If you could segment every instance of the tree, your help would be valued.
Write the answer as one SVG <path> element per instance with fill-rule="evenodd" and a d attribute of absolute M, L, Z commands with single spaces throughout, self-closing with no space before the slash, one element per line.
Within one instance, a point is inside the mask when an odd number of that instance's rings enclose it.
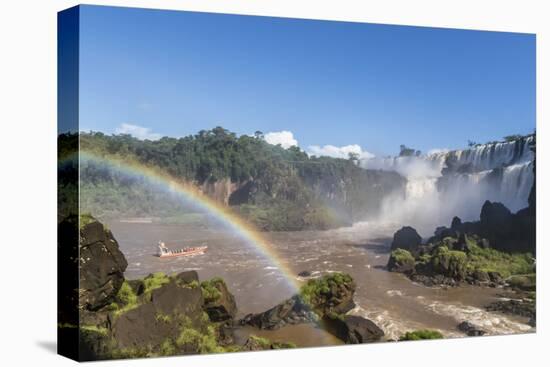
<path fill-rule="evenodd" d="M 354 152 L 349 152 L 348 155 L 348 159 L 358 165 L 359 163 L 360 155 L 358 153 Z"/>
<path fill-rule="evenodd" d="M 401 157 L 408 156 L 412 156 L 419 155 L 420 151 L 415 151 L 415 149 L 407 147 L 407 146 L 402 144 L 401 146 L 400 144 L 400 152 L 399 156 L 403 156 Z"/>

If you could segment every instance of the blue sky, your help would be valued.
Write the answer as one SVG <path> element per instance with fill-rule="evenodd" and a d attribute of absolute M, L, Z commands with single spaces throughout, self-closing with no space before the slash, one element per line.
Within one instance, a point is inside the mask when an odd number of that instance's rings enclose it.
<path fill-rule="evenodd" d="M 479 142 L 494 140 L 510 134 L 532 132 L 535 126 L 535 35 L 321 21 L 104 7 L 81 7 L 80 50 L 80 130 L 102 131 L 107 133 L 130 132 L 137 136 L 183 136 L 220 125 L 239 134 L 251 134 L 255 131 L 288 133 L 269 135 L 276 141 L 297 142 L 302 149 L 325 151 L 324 145 L 332 145 L 335 152 L 343 146 L 356 145 L 376 155 L 396 154 L 401 143 L 425 151 L 435 148 L 463 148 L 469 139 Z"/>

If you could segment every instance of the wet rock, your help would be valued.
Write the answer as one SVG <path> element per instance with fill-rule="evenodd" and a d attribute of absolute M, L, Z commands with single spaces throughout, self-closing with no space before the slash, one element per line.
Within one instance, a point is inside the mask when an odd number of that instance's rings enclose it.
<path fill-rule="evenodd" d="M 298 273 L 299 278 L 300 277 L 309 277 L 313 274 L 311 273 L 313 272 L 305 270 Z"/>
<path fill-rule="evenodd" d="M 103 226 L 100 222 L 93 220 L 92 222 L 85 225 L 80 229 L 80 257 L 79 261 L 80 267 L 80 290 L 79 305 L 80 309 L 91 310 L 97 310 L 113 301 L 124 280 L 124 272 L 128 264 L 111 232 Z"/>
<path fill-rule="evenodd" d="M 338 316 L 327 316 L 322 320 L 326 330 L 348 344 L 355 344 L 377 342 L 384 336 L 384 332 L 372 321 L 359 316 L 347 315 L 342 315 Z"/>
<path fill-rule="evenodd" d="M 473 324 L 467 321 L 464 321 L 457 325 L 458 330 L 459 330 L 465 333 L 466 335 L 471 336 L 483 336 L 486 332 L 480 328 Z"/>
<path fill-rule="evenodd" d="M 415 229 L 409 226 L 406 226 L 395 232 L 391 246 L 391 249 L 394 250 L 400 248 L 411 252 L 415 252 L 422 243 L 422 239 Z"/>

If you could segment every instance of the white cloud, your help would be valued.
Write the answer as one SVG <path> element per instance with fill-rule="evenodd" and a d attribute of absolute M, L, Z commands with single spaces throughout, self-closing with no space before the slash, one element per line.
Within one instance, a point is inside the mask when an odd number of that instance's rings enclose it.
<path fill-rule="evenodd" d="M 138 139 L 143 140 L 157 140 L 161 138 L 161 134 L 153 133 L 150 128 L 148 128 L 136 125 L 126 123 L 122 123 L 120 126 L 115 129 L 115 134 L 129 134 Z"/>
<path fill-rule="evenodd" d="M 294 137 L 292 132 L 288 131 L 280 131 L 278 132 L 271 132 L 264 134 L 264 138 L 267 143 L 274 145 L 280 144 L 283 148 L 287 149 L 292 146 L 298 146 L 298 141 Z"/>
<path fill-rule="evenodd" d="M 366 159 L 373 158 L 374 154 L 364 150 L 356 144 L 338 147 L 333 145 L 326 145 L 322 146 L 314 145 L 308 147 L 308 154 L 318 156 L 327 156 L 337 158 L 342 158 L 346 159 L 349 157 L 349 153 L 353 153 L 358 154 L 360 159 Z"/>

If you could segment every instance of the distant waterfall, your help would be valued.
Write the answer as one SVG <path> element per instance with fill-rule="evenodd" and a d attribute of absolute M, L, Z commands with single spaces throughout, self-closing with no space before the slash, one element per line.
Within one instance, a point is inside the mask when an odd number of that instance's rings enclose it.
<path fill-rule="evenodd" d="M 534 140 L 533 135 L 512 141 L 486 144 L 467 149 L 436 153 L 422 156 L 373 158 L 361 162 L 363 167 L 370 169 L 378 169 L 397 172 L 408 179 L 404 196 L 388 197 L 382 207 L 381 220 L 413 225 L 426 234 L 430 234 L 436 225 L 448 225 L 453 216 L 457 215 L 464 220 L 478 220 L 481 207 L 485 200 L 501 202 L 514 212 L 526 207 L 529 194 L 534 181 L 533 168 L 534 153 L 529 149 Z"/>

